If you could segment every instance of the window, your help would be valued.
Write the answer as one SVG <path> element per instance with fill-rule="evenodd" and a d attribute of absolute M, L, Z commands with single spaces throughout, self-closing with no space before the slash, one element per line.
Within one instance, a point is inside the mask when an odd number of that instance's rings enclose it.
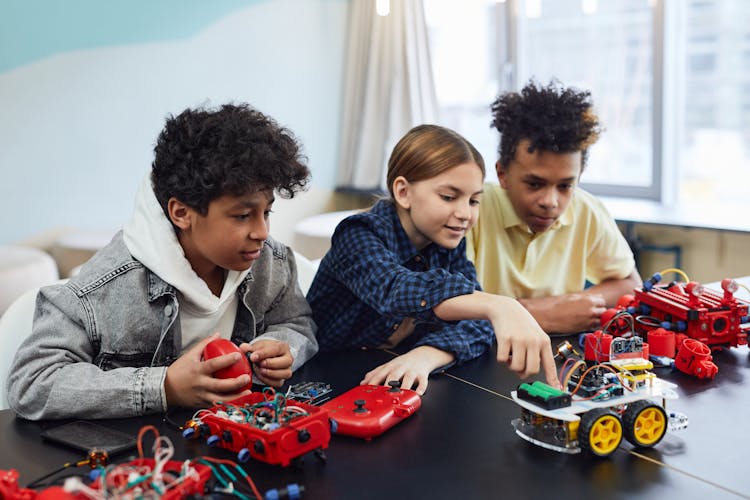
<path fill-rule="evenodd" d="M 678 112 L 684 117 L 683 130 L 679 138 L 679 164 L 682 170 L 679 185 L 679 198 L 696 202 L 710 202 L 722 199 L 733 201 L 747 199 L 747 188 L 750 183 L 750 57 L 750 3 L 742 0 L 692 0 L 685 5 L 684 28 L 679 40 L 685 57 L 684 95 Z"/>
<path fill-rule="evenodd" d="M 424 0 L 442 123 L 463 133 L 479 148 L 490 166 L 497 157 L 497 133 L 490 129 L 490 104 L 498 93 L 522 87 L 531 77 L 544 84 L 554 77 L 566 85 L 589 89 L 605 130 L 598 142 L 592 147 L 583 181 L 586 188 L 598 194 L 660 200 L 713 202 L 731 195 L 739 197 L 750 181 L 750 2 L 739 0 L 691 0 L 676 2 L 657 0 L 466 0 L 459 3 L 449 0 Z"/>

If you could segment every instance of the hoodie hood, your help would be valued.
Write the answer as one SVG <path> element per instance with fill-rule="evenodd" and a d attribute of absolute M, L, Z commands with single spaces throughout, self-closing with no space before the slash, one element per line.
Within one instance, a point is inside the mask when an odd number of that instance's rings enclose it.
<path fill-rule="evenodd" d="M 195 313 L 205 315 L 215 314 L 221 311 L 226 303 L 234 298 L 236 291 L 251 269 L 240 272 L 228 270 L 220 297 L 215 296 L 208 287 L 204 280 L 197 275 L 186 258 L 183 249 L 178 240 L 174 228 L 164 213 L 155 196 L 148 173 L 140 184 L 135 200 L 135 208 L 131 219 L 123 228 L 124 243 L 132 255 L 163 280 L 173 286 L 190 304 L 191 308 Z"/>

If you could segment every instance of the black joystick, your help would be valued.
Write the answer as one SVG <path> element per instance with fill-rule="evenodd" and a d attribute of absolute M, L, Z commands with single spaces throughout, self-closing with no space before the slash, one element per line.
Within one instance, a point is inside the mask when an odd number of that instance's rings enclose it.
<path fill-rule="evenodd" d="M 355 413 L 367 413 L 368 409 L 364 407 L 364 406 L 366 402 L 364 399 L 359 399 L 354 401 L 355 406 L 357 407 L 352 411 Z"/>
<path fill-rule="evenodd" d="M 388 392 L 400 392 L 401 382 L 398 380 L 393 380 L 388 382 L 388 384 L 390 388 Z"/>

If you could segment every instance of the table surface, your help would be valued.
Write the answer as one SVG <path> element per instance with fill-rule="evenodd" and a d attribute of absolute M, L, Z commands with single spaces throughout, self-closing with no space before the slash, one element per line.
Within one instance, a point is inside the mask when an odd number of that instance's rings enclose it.
<path fill-rule="evenodd" d="M 750 353 L 746 346 L 713 353 L 719 371 L 714 380 L 699 380 L 668 369 L 654 369 L 659 376 L 677 384 L 679 399 L 669 402 L 668 410 L 687 414 L 690 422 L 688 429 L 668 433 L 654 449 L 636 450 L 625 441 L 608 459 L 558 453 L 532 445 L 518 437 L 509 423 L 521 413 L 509 396 L 520 381 L 502 365 L 495 362 L 493 351 L 474 361 L 433 376 L 419 412 L 371 441 L 333 435 L 324 462 L 309 454 L 301 463 L 281 468 L 252 460 L 242 465 L 262 491 L 295 483 L 305 486 L 303 499 L 462 498 L 665 498 L 693 499 L 750 498 L 750 481 L 747 476 L 748 457 L 747 416 L 750 412 Z M 61 423 L 56 421 L 30 422 L 16 418 L 9 409 L 0 411 L 0 470 L 15 469 L 21 473 L 20 482 L 23 486 L 70 461 L 81 459 L 74 451 L 43 442 L 39 433 L 44 429 Z M 358 384 L 365 372 L 391 358 L 391 353 L 376 350 L 319 354 L 299 370 L 290 382 L 315 381 L 330 383 L 335 396 Z M 174 423 L 183 424 L 193 412 L 170 411 L 171 424 L 160 415 L 132 419 L 102 420 L 103 424 L 136 434 L 144 424 L 153 424 L 175 444 L 175 460 L 205 455 L 235 460 L 234 453 L 206 445 L 204 441 L 186 441 Z M 739 281 L 750 285 L 750 275 Z M 565 339 L 554 338 L 553 345 Z"/>

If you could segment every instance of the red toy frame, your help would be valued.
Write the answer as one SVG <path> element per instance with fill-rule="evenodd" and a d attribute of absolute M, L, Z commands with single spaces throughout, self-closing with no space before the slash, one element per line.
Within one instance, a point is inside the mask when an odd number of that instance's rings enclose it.
<path fill-rule="evenodd" d="M 330 426 L 327 412 L 319 407 L 296 401 L 288 401 L 288 407 L 295 407 L 308 415 L 298 416 L 272 429 L 263 429 L 246 421 L 239 421 L 238 417 L 244 414 L 246 405 L 253 406 L 268 400 L 264 393 L 255 392 L 226 403 L 219 403 L 215 406 L 198 412 L 195 418 L 185 423 L 183 435 L 187 438 L 206 437 L 209 445 L 218 446 L 237 453 L 238 460 L 245 463 L 250 457 L 263 462 L 285 466 L 289 465 L 291 460 L 314 450 L 327 448 L 330 440 Z"/>
<path fill-rule="evenodd" d="M 397 383 L 390 383 L 391 387 L 371 385 L 360 385 L 325 403 L 322 407 L 328 411 L 332 420 L 332 426 L 334 433 L 368 439 L 380 435 L 388 429 L 416 412 L 421 406 L 421 397 L 415 391 L 400 388 Z"/>

